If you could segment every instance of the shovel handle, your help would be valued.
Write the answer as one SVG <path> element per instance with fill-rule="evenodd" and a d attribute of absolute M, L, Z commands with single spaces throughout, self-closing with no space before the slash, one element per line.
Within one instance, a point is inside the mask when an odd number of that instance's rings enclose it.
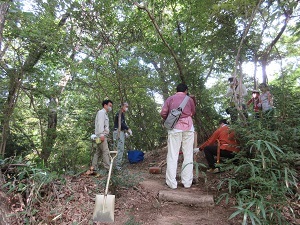
<path fill-rule="evenodd" d="M 220 142 L 218 138 L 217 141 L 218 144 L 217 149 L 217 164 L 221 163 L 220 162 L 220 150 L 221 152 L 220 146 Z"/>
<path fill-rule="evenodd" d="M 111 163 L 110 161 L 110 166 L 109 170 L 108 177 L 105 190 L 105 194 L 103 195 L 107 196 L 108 192 L 109 183 L 110 181 L 111 175 L 113 164 L 113 162 L 115 158 L 117 155 L 118 151 L 110 151 L 109 154 L 110 152 Z M 112 153 L 116 155 L 112 156 L 111 155 Z"/>
<path fill-rule="evenodd" d="M 159 167 L 163 167 L 166 163 L 166 161 L 164 160 L 157 166 Z"/>

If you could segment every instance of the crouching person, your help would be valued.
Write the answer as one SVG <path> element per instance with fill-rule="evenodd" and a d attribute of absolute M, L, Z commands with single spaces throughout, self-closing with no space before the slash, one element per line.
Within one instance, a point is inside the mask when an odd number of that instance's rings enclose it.
<path fill-rule="evenodd" d="M 219 157 L 232 158 L 235 156 L 235 153 L 239 152 L 239 147 L 233 131 L 229 129 L 228 123 L 226 119 L 223 119 L 219 121 L 219 128 L 214 132 L 210 138 L 199 147 L 200 150 L 204 150 L 204 153 L 208 164 L 209 170 L 208 168 L 207 172 L 216 173 L 220 172 L 220 168 L 216 168 L 216 162 L 215 158 L 218 154 L 218 148 L 219 150 Z"/>

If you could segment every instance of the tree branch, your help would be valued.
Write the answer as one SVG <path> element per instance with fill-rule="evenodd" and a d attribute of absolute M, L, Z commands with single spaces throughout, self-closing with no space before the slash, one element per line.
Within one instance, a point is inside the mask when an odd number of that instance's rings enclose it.
<path fill-rule="evenodd" d="M 185 83 L 185 81 L 182 67 L 174 51 L 171 47 L 167 42 L 163 36 L 158 26 L 154 17 L 146 6 L 140 4 L 136 2 L 134 4 L 140 9 L 146 11 L 158 34 L 163 42 L 170 52 L 174 59 L 176 63 L 179 73 L 180 78 L 183 83 Z"/>
<path fill-rule="evenodd" d="M 254 19 L 256 13 L 259 7 L 263 0 L 259 0 L 259 1 L 256 6 L 252 13 L 251 18 L 250 16 L 250 20 L 245 30 L 244 30 L 242 38 L 239 45 L 237 54 L 236 56 L 235 65 L 233 77 L 236 77 L 236 73 L 239 62 L 240 57 L 240 53 L 245 39 L 248 33 Z"/>

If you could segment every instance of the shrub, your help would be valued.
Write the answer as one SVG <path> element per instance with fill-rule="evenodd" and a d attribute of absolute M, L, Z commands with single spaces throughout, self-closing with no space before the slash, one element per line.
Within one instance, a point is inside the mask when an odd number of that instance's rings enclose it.
<path fill-rule="evenodd" d="M 295 168 L 295 162 L 300 158 L 299 151 L 299 142 L 300 132 L 299 119 L 296 115 L 299 110 L 297 107 L 291 107 L 287 114 L 285 108 L 288 105 L 293 105 L 293 101 L 285 102 L 286 98 L 277 98 L 277 107 L 275 117 L 272 126 L 265 128 L 263 120 L 249 119 L 247 127 L 239 126 L 231 126 L 236 132 L 242 148 L 241 152 L 237 156 L 238 165 L 232 165 L 233 160 L 227 161 L 227 168 L 233 169 L 233 176 L 225 179 L 220 183 L 220 188 L 226 187 L 227 191 L 219 196 L 219 201 L 225 198 L 228 200 L 229 196 L 235 196 L 237 204 L 236 211 L 229 217 L 231 219 L 239 215 L 243 217 L 243 224 L 290 224 L 284 214 L 288 209 L 293 216 L 293 210 L 290 204 L 290 198 L 299 198 L 297 191 L 297 172 Z"/>

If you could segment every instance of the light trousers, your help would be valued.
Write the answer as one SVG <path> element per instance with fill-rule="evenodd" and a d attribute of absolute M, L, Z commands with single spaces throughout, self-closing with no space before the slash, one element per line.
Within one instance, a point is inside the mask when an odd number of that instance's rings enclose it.
<path fill-rule="evenodd" d="M 104 141 L 98 144 L 97 145 L 92 162 L 92 165 L 97 171 L 98 167 L 98 162 L 101 152 L 102 154 L 102 164 L 104 168 L 109 169 L 110 165 L 110 160 L 108 144 L 106 136 L 104 140 Z"/>
<path fill-rule="evenodd" d="M 168 136 L 168 147 L 167 160 L 166 179 L 166 183 L 169 187 L 173 189 L 177 188 L 177 182 L 176 178 L 177 172 L 178 160 L 180 148 L 182 147 L 182 149 L 184 160 L 182 164 L 181 173 L 181 181 L 184 187 L 188 188 L 191 186 L 193 179 L 193 152 L 194 136 L 194 132 L 192 131 L 175 132 L 169 131 Z"/>

